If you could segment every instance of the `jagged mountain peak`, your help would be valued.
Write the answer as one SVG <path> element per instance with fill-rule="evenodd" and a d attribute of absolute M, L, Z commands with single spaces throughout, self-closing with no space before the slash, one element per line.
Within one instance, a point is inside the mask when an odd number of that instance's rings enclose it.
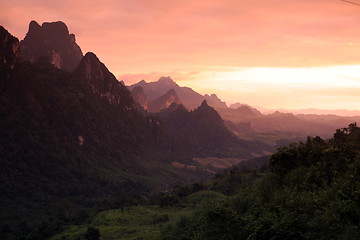
<path fill-rule="evenodd" d="M 87 52 L 81 61 L 77 70 L 78 71 L 79 71 L 83 74 L 83 78 L 90 80 L 94 79 L 98 79 L 99 80 L 104 81 L 105 77 L 105 75 L 110 73 L 109 71 L 104 64 L 100 62 L 100 61 L 94 53 L 90 52 Z M 114 75 L 113 78 L 115 78 Z"/>
<path fill-rule="evenodd" d="M 209 94 L 211 95 L 208 94 L 203 95 L 206 97 L 213 98 L 218 98 L 216 94 Z"/>
<path fill-rule="evenodd" d="M 60 21 L 55 21 L 57 22 L 45 22 L 41 25 L 45 32 L 46 31 L 50 33 L 53 32 L 54 34 L 58 34 L 60 36 L 67 37 L 65 36 L 69 35 L 69 31 L 67 26 L 64 22 Z"/>
<path fill-rule="evenodd" d="M 221 121 L 223 121 L 219 114 L 218 113 L 213 107 L 209 106 L 206 100 L 203 100 L 203 101 L 199 107 L 193 111 L 195 114 L 203 116 L 207 116 L 208 118 L 212 118 L 214 120 L 223 122 Z"/>
<path fill-rule="evenodd" d="M 136 103 L 140 105 L 140 107 L 144 109 L 144 110 L 148 110 L 148 105 L 147 98 L 142 87 L 140 86 L 135 86 L 137 87 L 133 88 L 132 93 L 131 91 L 132 96 Z"/>
<path fill-rule="evenodd" d="M 125 87 L 125 85 L 123 81 L 118 81 L 116 78 L 108 69 L 99 59 L 94 52 L 87 52 L 81 61 L 76 71 L 82 73 L 82 75 L 83 79 L 87 79 L 89 81 L 102 81 L 104 82 L 111 81 L 115 83 L 119 84 L 123 87 Z"/>
<path fill-rule="evenodd" d="M 176 82 L 169 77 L 162 77 L 157 81 L 148 83 L 143 80 L 128 87 L 131 89 L 137 86 L 142 86 L 146 95 L 147 95 L 149 101 L 152 101 L 158 98 L 171 89 L 175 90 L 182 104 L 188 109 L 194 109 L 198 107 L 204 99 L 206 100 L 209 105 L 214 107 L 217 109 L 226 109 L 227 107 L 226 103 L 220 100 L 215 94 L 207 95 L 202 95 L 199 93 L 188 87 L 183 87 L 179 86 Z"/>
<path fill-rule="evenodd" d="M 171 104 L 168 109 L 171 111 L 176 111 L 174 110 L 179 111 L 185 112 L 183 111 L 187 112 L 187 111 L 184 105 L 183 104 L 179 104 L 179 103 L 174 102 L 172 103 Z"/>
<path fill-rule="evenodd" d="M 101 63 L 97 56 L 93 53 L 91 52 L 87 52 L 81 61 L 79 65 L 79 69 L 85 74 L 84 76 L 88 79 L 104 79 L 106 74 L 110 73 L 109 71 L 103 63 Z M 115 78 L 114 75 L 113 78 Z"/>
<path fill-rule="evenodd" d="M 206 100 L 210 103 L 210 105 L 218 109 L 226 109 L 227 107 L 226 103 L 224 102 L 220 99 L 218 97 L 216 94 L 210 94 L 212 95 L 206 94 L 204 96 Z"/>
<path fill-rule="evenodd" d="M 98 58 L 94 53 L 88 52 L 84 56 L 74 74 L 75 76 L 80 78 L 82 81 L 87 83 L 91 89 L 92 92 L 97 96 L 106 98 L 110 104 L 117 105 L 121 107 L 126 110 L 132 110 L 136 108 L 130 92 L 122 83 L 118 81 L 115 77 L 107 68 Z"/>
<path fill-rule="evenodd" d="M 97 57 L 95 53 L 91 52 L 87 52 L 84 56 L 83 60 L 98 62 L 100 61 L 98 57 Z"/>
<path fill-rule="evenodd" d="M 209 106 L 206 100 L 203 100 L 203 101 L 200 106 L 201 108 L 205 108 L 209 107 Z"/>
<path fill-rule="evenodd" d="M 53 64 L 56 67 L 68 71 L 73 71 L 77 67 L 83 56 L 81 49 L 76 43 L 75 34 L 70 34 L 67 25 L 61 21 L 53 22 L 44 22 L 41 26 L 34 20 L 30 22 L 28 31 L 25 38 L 20 43 L 21 50 L 23 59 L 31 62 L 35 62 L 44 57 L 48 58 L 49 62 Z"/>
<path fill-rule="evenodd" d="M 172 102 L 168 108 L 161 110 L 161 112 L 160 114 L 165 117 L 167 117 L 171 116 L 176 118 L 177 116 L 185 114 L 189 114 L 189 112 L 182 103 Z"/>
<path fill-rule="evenodd" d="M 31 34 L 33 33 L 41 30 L 41 26 L 34 20 L 32 20 L 29 24 L 29 29 L 27 34 Z"/>
<path fill-rule="evenodd" d="M 177 85 L 177 83 L 168 76 L 166 77 L 162 76 L 164 77 L 161 77 L 158 81 L 158 83 L 169 85 Z"/>

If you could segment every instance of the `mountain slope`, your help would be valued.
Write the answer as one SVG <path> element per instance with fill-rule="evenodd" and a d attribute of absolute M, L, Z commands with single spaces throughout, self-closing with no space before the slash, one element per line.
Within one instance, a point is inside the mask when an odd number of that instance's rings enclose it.
<path fill-rule="evenodd" d="M 90 86 L 92 93 L 98 97 L 105 98 L 110 104 L 115 105 L 123 110 L 133 110 L 136 108 L 130 92 L 126 88 L 122 83 L 118 81 L 112 73 L 108 70 L 104 64 L 99 61 L 95 54 L 91 53 L 86 53 L 86 54 L 79 64 L 79 66 L 74 73 L 74 78 L 77 78 L 84 82 L 86 86 Z"/>
<path fill-rule="evenodd" d="M 150 102 L 149 103 L 149 111 L 152 112 L 161 112 L 159 111 L 169 108 L 172 103 L 181 104 L 181 103 L 174 89 L 170 89 L 170 90 L 165 93 L 165 94 L 154 100 Z"/>
<path fill-rule="evenodd" d="M 182 148 L 179 150 L 188 153 L 193 156 L 204 157 L 212 156 L 221 157 L 237 157 L 239 158 L 250 157 L 254 154 L 263 154 L 263 151 L 272 151 L 266 144 L 254 141 L 248 141 L 240 140 L 227 129 L 224 122 L 214 108 L 210 107 L 205 100 L 204 100 L 198 108 L 190 112 L 181 105 L 173 104 L 166 110 L 157 115 L 163 120 L 164 124 L 175 141 L 172 145 L 175 151 L 180 151 L 175 148 Z"/>
<path fill-rule="evenodd" d="M 142 109 L 146 111 L 148 110 L 148 103 L 147 98 L 144 92 L 142 87 L 138 86 L 134 88 L 133 88 L 131 93 L 134 100 L 138 105 L 139 109 Z"/>

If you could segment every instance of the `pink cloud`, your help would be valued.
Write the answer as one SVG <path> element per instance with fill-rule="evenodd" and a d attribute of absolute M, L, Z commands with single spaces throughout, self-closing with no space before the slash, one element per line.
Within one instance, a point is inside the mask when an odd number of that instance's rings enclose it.
<path fill-rule="evenodd" d="M 229 1 L 211 0 L 205 2 L 183 1 L 167 1 L 163 0 L 151 1 L 140 0 L 130 1 L 119 1 L 113 0 L 99 1 L 30 1 L 20 0 L 15 2 L 3 3 L 5 10 L 0 19 L 9 30 L 21 38 L 24 36 L 28 22 L 33 19 L 40 22 L 62 20 L 68 24 L 70 31 L 75 33 L 84 51 L 93 51 L 104 58 L 104 62 L 112 69 L 123 71 L 146 67 L 145 72 L 157 65 L 173 68 L 197 64 L 256 66 L 275 66 L 324 65 L 354 63 L 360 53 L 359 49 L 346 47 L 347 42 L 360 42 L 360 31 L 358 27 L 358 7 L 339 1 L 290 1 L 282 0 L 256 1 L 245 0 L 241 1 L 227 0 Z M 13 22 L 13 16 L 17 16 L 17 20 Z"/>
<path fill-rule="evenodd" d="M 297 67 L 360 64 L 360 7 L 337 0 L 306 0 L 300 1 L 278 0 L 257 1 L 249 0 L 218 0 L 198 1 L 186 0 L 182 1 L 168 0 L 108 0 L 100 1 L 90 0 L 38 1 L 18 0 L 17 1 L 1 1 L 0 23 L 13 34 L 21 39 L 25 36 L 29 22 L 34 19 L 40 23 L 47 21 L 63 21 L 68 25 L 70 32 L 77 36 L 77 41 L 84 53 L 88 51 L 95 52 L 102 62 L 116 75 L 128 84 L 142 80 L 153 81 L 163 75 L 170 76 L 179 81 L 199 79 L 197 75 L 188 72 L 201 72 L 209 66 L 219 66 L 225 68 L 230 66 L 241 67 Z"/>

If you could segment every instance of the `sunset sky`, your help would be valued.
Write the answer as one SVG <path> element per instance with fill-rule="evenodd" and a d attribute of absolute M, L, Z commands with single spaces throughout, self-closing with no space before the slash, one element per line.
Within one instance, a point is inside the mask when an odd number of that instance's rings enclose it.
<path fill-rule="evenodd" d="M 0 24 L 21 40 L 25 36 L 30 21 L 35 20 L 40 24 L 44 22 L 61 21 L 66 23 L 70 32 L 76 35 L 77 42 L 85 53 L 89 51 L 93 51 L 117 77 L 128 85 L 142 80 L 155 81 L 161 76 L 171 76 L 180 86 L 188 86 L 201 93 L 215 93 L 229 104 L 239 102 L 261 107 L 297 109 L 305 108 L 340 109 L 360 109 L 360 6 L 337 0 L 268 0 L 264 1 L 240 0 L 175 1 L 171 0 L 105 0 L 101 1 L 87 0 L 40 1 L 24 0 L 11 1 L 0 0 Z M 360 4 L 360 0 L 352 1 Z"/>

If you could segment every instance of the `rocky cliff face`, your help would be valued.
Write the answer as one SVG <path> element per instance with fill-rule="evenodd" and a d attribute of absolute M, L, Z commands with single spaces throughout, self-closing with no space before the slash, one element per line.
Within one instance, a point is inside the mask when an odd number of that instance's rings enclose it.
<path fill-rule="evenodd" d="M 135 103 L 133 99 L 129 90 L 125 87 L 123 83 L 118 81 L 115 77 L 97 57 L 94 53 L 88 52 L 83 58 L 80 63 L 78 68 L 75 71 L 74 76 L 79 78 L 89 86 L 94 95 L 105 98 L 109 103 L 113 105 L 117 105 L 124 110 L 135 110 L 136 108 Z"/>
<path fill-rule="evenodd" d="M 20 56 L 19 42 L 17 38 L 11 35 L 6 29 L 1 26 L 0 27 L 0 76 L 4 78 L 8 78 L 10 73 L 10 71 L 14 69 L 15 65 L 18 60 Z"/>
<path fill-rule="evenodd" d="M 41 27 L 36 21 L 31 21 L 30 23 L 28 32 L 25 38 L 20 43 L 21 50 L 23 59 L 32 62 L 36 62 L 41 58 L 45 57 L 56 67 L 68 71 L 73 71 L 79 64 L 83 56 L 81 49 L 76 43 L 75 36 L 74 34 L 70 34 L 66 25 L 62 22 L 43 23 Z"/>
<path fill-rule="evenodd" d="M 149 111 L 152 112 L 160 112 L 160 111 L 168 108 L 174 103 L 181 104 L 176 92 L 174 89 L 171 89 L 168 91 L 163 95 L 153 101 L 149 102 Z"/>
<path fill-rule="evenodd" d="M 132 92 L 132 96 L 134 100 L 142 109 L 147 111 L 148 109 L 148 105 L 147 98 L 142 87 L 138 86 L 134 88 L 133 88 Z"/>

